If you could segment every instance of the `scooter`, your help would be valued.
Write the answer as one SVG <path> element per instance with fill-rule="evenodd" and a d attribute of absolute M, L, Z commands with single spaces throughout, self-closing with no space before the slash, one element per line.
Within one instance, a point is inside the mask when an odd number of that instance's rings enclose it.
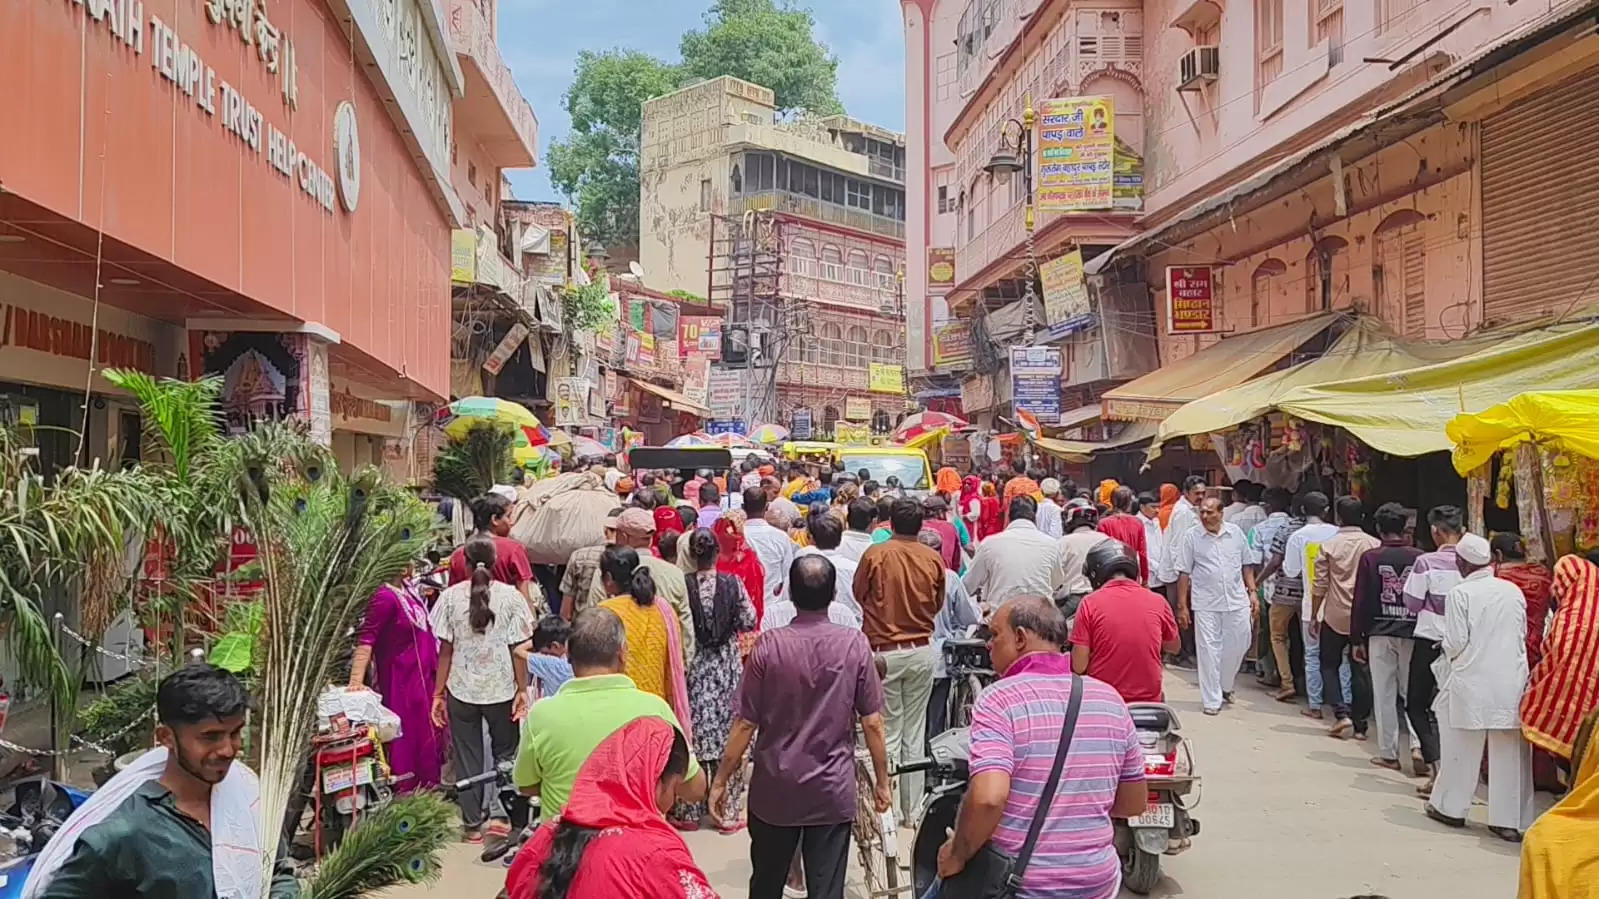
<path fill-rule="evenodd" d="M 89 794 L 61 783 L 38 777 L 15 783 L 13 805 L 0 815 L 0 839 L 10 846 L 0 850 L 0 899 L 20 899 L 25 882 L 40 853 L 59 827 L 75 809 L 87 801 Z"/>
<path fill-rule="evenodd" d="M 1188 848 L 1201 827 L 1187 799 L 1201 780 L 1193 774 L 1193 757 L 1180 733 L 1176 713 L 1161 703 L 1136 703 L 1128 705 L 1144 752 L 1147 785 L 1151 798 L 1146 813 L 1128 820 L 1113 820 L 1114 840 L 1122 866 L 1124 885 L 1135 894 L 1146 895 L 1160 878 L 1161 856 L 1178 854 Z M 970 732 L 964 727 L 945 731 L 932 739 L 929 759 L 896 769 L 896 774 L 912 771 L 928 772 L 929 792 L 921 807 L 912 849 L 912 874 L 916 895 L 924 894 L 936 877 L 938 851 L 953 827 L 969 781 Z"/>
<path fill-rule="evenodd" d="M 1193 772 L 1193 757 L 1189 746 L 1180 733 L 1180 723 L 1174 710 L 1163 703 L 1130 703 L 1128 707 L 1144 754 L 1149 803 L 1145 812 L 1135 818 L 1114 820 L 1114 840 L 1122 865 L 1124 886 L 1140 895 L 1148 894 L 1160 878 L 1162 856 L 1178 854 L 1191 847 L 1191 838 L 1200 832 L 1200 821 L 1190 813 L 1198 804 L 1188 800 L 1201 781 Z"/>

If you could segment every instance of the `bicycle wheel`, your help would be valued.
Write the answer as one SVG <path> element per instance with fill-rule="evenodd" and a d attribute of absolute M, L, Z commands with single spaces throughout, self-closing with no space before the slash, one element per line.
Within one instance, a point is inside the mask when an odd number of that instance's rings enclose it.
<path fill-rule="evenodd" d="M 875 810 L 875 784 L 870 764 L 866 760 L 856 758 L 857 787 L 857 814 L 852 828 L 855 839 L 867 896 L 871 897 L 891 895 L 897 891 L 898 879 L 897 860 L 886 856 L 884 850 L 885 843 L 882 828 L 883 817 Z"/>

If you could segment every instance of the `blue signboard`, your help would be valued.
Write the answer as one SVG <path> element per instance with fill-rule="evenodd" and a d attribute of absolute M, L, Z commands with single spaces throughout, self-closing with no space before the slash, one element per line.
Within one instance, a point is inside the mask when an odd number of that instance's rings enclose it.
<path fill-rule="evenodd" d="M 743 434 L 745 429 L 741 420 L 711 420 L 706 423 L 706 432 L 713 435 L 718 434 Z"/>
<path fill-rule="evenodd" d="M 1061 411 L 1060 380 L 1063 369 L 1062 349 L 1052 346 L 1012 346 L 1010 355 L 1012 398 L 1013 408 L 1030 412 L 1043 424 L 1053 424 L 1059 422 Z"/>

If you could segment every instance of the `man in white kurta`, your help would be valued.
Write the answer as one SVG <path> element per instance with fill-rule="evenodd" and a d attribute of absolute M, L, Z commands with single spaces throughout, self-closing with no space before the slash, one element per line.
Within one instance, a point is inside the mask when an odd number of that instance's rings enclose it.
<path fill-rule="evenodd" d="M 1426 810 L 1427 816 L 1454 827 L 1463 827 L 1477 786 L 1485 741 L 1488 753 L 1488 822 L 1491 833 L 1516 842 L 1534 820 L 1531 754 L 1519 728 L 1519 707 L 1528 677 L 1525 642 L 1526 602 L 1518 586 L 1494 576 L 1488 540 L 1469 533 L 1456 546 L 1457 564 L 1464 579 L 1445 596 L 1443 650 L 1437 664 L 1439 690 L 1434 705 L 1440 733 L 1440 767 Z"/>
<path fill-rule="evenodd" d="M 1250 641 L 1252 619 L 1256 602 L 1253 572 L 1247 564 L 1250 559 L 1246 536 L 1234 525 L 1223 521 L 1222 505 L 1218 498 L 1205 498 L 1199 508 L 1199 523 L 1178 538 L 1174 553 L 1179 597 L 1178 624 L 1186 628 L 1192 620 L 1196 647 L 1198 675 L 1203 711 L 1208 715 L 1218 714 L 1224 702 L 1232 699 L 1234 683 Z"/>

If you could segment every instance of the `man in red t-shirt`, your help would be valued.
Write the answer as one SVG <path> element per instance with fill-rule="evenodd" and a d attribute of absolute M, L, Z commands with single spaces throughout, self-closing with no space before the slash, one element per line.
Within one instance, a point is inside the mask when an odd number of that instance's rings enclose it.
<path fill-rule="evenodd" d="M 509 538 L 512 505 L 505 497 L 492 493 L 476 497 L 471 503 L 475 533 L 493 535 L 497 559 L 491 570 L 491 578 L 514 586 L 532 603 L 542 598 L 533 580 L 533 571 L 524 546 L 515 540 Z M 453 584 L 469 580 L 470 572 L 465 561 L 464 546 L 455 550 L 450 558 L 449 583 Z"/>
<path fill-rule="evenodd" d="M 1112 493 L 1111 502 L 1113 513 L 1100 519 L 1097 530 L 1120 541 L 1136 553 L 1140 570 L 1139 583 L 1148 583 L 1149 564 L 1146 533 L 1143 524 L 1134 513 L 1137 511 L 1136 492 L 1126 485 L 1117 487 Z"/>
<path fill-rule="evenodd" d="M 1126 545 L 1116 540 L 1106 540 L 1089 551 L 1084 569 L 1096 589 L 1080 602 L 1070 633 L 1073 670 L 1105 682 L 1116 688 L 1125 702 L 1163 702 L 1163 679 L 1162 652 L 1175 653 L 1180 649 L 1180 635 L 1169 603 L 1163 597 L 1141 586 L 1139 558 Z"/>

